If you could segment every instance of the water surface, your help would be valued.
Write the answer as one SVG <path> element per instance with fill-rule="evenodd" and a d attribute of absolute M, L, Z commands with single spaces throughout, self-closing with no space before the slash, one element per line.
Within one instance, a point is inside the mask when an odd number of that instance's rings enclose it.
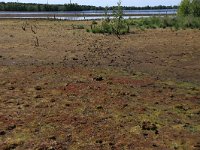
<path fill-rule="evenodd" d="M 50 18 L 66 20 L 87 20 L 100 19 L 104 18 L 105 11 L 101 11 L 99 10 L 97 11 L 91 10 L 89 11 L 75 11 L 57 12 L 24 12 L 8 11 L 10 12 L 4 11 L 0 11 L 0 18 L 41 18 L 46 18 L 46 19 Z M 137 18 L 155 15 L 173 15 L 177 13 L 177 10 L 175 9 L 158 9 L 154 10 L 124 10 L 124 17 L 127 18 Z M 113 11 L 108 11 L 108 14 L 112 15 Z"/>

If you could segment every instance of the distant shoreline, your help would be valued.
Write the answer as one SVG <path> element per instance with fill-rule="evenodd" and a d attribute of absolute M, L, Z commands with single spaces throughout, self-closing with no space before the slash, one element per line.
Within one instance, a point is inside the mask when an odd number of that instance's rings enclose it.
<path fill-rule="evenodd" d="M 114 6 L 107 6 L 109 7 L 101 6 L 84 5 L 80 5 L 76 3 L 57 4 L 47 4 L 49 3 L 44 4 L 30 3 L 10 2 L 0 2 L 0 11 L 18 11 L 35 12 L 40 11 L 38 12 L 47 11 L 79 11 L 98 10 L 114 10 L 118 8 L 117 4 Z M 150 6 L 146 5 L 148 6 L 141 6 L 143 7 L 135 6 L 122 6 L 120 7 L 124 10 L 149 10 L 158 9 L 156 10 L 163 9 L 178 9 L 178 6 L 176 5 L 172 6 L 160 5 L 154 6 Z"/>

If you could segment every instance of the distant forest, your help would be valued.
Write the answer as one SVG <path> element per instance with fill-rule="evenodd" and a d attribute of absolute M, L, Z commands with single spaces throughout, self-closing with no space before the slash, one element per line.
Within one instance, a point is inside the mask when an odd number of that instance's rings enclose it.
<path fill-rule="evenodd" d="M 6 3 L 4 2 L 0 2 L 0 11 L 77 11 L 94 10 L 105 10 L 105 7 L 100 7 L 84 5 L 79 5 L 75 3 L 71 4 L 58 5 L 48 4 L 44 4 L 26 3 L 14 3 L 10 2 Z M 152 6 L 140 7 L 133 7 L 135 6 L 128 7 L 126 6 L 122 8 L 125 10 L 141 10 L 158 9 L 176 9 L 179 7 L 177 6 L 163 6 L 159 5 L 161 6 L 157 6 L 151 7 Z M 116 7 L 114 6 L 113 7 L 109 7 L 106 9 L 111 10 L 112 10 Z"/>

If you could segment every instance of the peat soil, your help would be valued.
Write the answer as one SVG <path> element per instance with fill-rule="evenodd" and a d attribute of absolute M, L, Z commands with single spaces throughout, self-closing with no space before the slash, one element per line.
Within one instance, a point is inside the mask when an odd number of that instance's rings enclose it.
<path fill-rule="evenodd" d="M 200 149 L 200 30 L 189 29 L 176 31 L 172 29 L 149 29 L 144 31 L 133 29 L 130 34 L 124 35 L 119 39 L 113 35 L 106 35 L 87 33 L 85 29 L 79 29 L 74 27 L 82 25 L 89 29 L 91 22 L 86 22 L 31 20 L 0 20 L 0 149 L 8 150 L 15 149 L 19 150 L 26 149 L 54 150 L 61 149 L 102 150 L 113 149 L 120 150 L 125 149 L 130 150 L 159 149 L 163 150 L 176 149 Z"/>

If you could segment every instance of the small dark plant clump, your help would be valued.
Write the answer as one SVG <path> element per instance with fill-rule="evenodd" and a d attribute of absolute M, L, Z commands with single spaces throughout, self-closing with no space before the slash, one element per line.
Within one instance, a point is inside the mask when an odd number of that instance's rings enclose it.
<path fill-rule="evenodd" d="M 93 78 L 94 80 L 99 81 L 103 81 L 103 77 L 102 76 L 98 76 L 98 77 Z"/>
<path fill-rule="evenodd" d="M 25 31 L 26 31 L 26 26 L 27 28 L 28 24 L 29 23 L 25 22 L 22 24 L 22 30 Z"/>
<path fill-rule="evenodd" d="M 160 133 L 158 131 L 158 126 L 157 128 L 156 124 L 154 124 L 148 121 L 146 123 L 146 121 L 142 123 L 142 130 L 155 131 L 155 135 L 156 134 Z"/>
<path fill-rule="evenodd" d="M 2 136 L 6 134 L 6 132 L 4 131 L 0 131 L 0 136 Z"/>
<path fill-rule="evenodd" d="M 37 36 L 35 36 L 34 43 L 35 47 L 39 47 L 39 40 Z"/>
<path fill-rule="evenodd" d="M 35 89 L 36 90 L 40 91 L 41 89 L 42 91 L 42 87 L 40 86 L 36 86 Z"/>

